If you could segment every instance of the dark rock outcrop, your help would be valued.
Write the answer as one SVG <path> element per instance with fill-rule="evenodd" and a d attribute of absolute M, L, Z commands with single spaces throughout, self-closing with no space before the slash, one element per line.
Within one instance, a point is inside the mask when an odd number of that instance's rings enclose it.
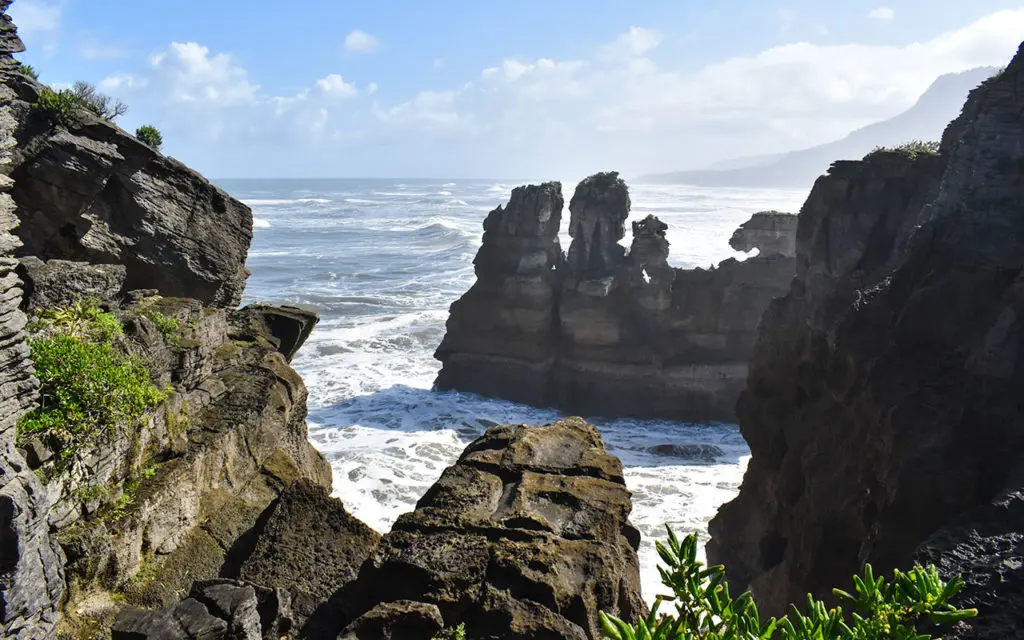
<path fill-rule="evenodd" d="M 380 535 L 346 512 L 341 501 L 330 497 L 326 487 L 301 479 L 290 487 L 265 513 L 252 533 L 256 539 L 253 551 L 241 567 L 240 577 L 248 581 L 287 589 L 291 595 L 293 609 L 303 620 L 310 617 L 319 605 L 327 601 L 336 590 L 355 580 L 363 563 L 375 552 L 380 540 Z"/>
<path fill-rule="evenodd" d="M 429 640 L 437 630 L 436 608 L 447 627 L 464 622 L 468 637 L 499 637 L 509 640 L 552 638 L 583 640 L 600 638 L 597 613 L 602 610 L 629 620 L 646 612 L 639 590 L 639 572 L 636 551 L 640 534 L 627 522 L 631 506 L 620 462 L 605 451 L 597 430 L 577 417 L 541 426 L 515 425 L 494 427 L 467 448 L 456 465 L 448 468 L 417 505 L 416 511 L 401 516 L 355 584 L 350 605 L 365 613 L 350 625 L 346 632 L 363 639 L 397 619 L 407 626 L 406 633 L 392 637 L 410 640 Z"/>
<path fill-rule="evenodd" d="M 882 571 L 923 558 L 968 578 L 967 602 L 980 608 L 978 620 L 961 624 L 953 635 L 960 638 L 1020 636 L 1020 562 L 1019 465 L 1024 446 L 1020 393 L 1024 380 L 1020 315 L 1024 307 L 1024 182 L 1020 179 L 1024 158 L 1024 47 L 1005 70 L 973 91 L 961 115 L 946 131 L 939 156 L 874 153 L 861 162 L 840 163 L 818 181 L 799 218 L 797 277 L 788 295 L 772 304 L 762 323 L 747 388 L 739 404 L 740 427 L 753 452 L 739 496 L 712 520 L 709 560 L 724 563 L 737 587 L 750 586 L 766 611 L 774 614 L 809 591 L 822 597 L 869 561 Z"/>
<path fill-rule="evenodd" d="M 83 263 L 58 260 L 44 262 L 35 257 L 25 257 L 20 260 L 18 272 L 24 284 L 23 309 L 28 312 L 64 307 L 79 301 L 92 299 L 108 304 L 117 300 L 124 284 L 126 273 L 124 265 Z"/>
<path fill-rule="evenodd" d="M 63 589 L 63 559 L 60 549 L 50 535 L 47 519 L 50 497 L 15 446 L 15 427 L 20 417 L 35 406 L 39 383 L 35 378 L 24 331 L 26 318 L 21 310 L 22 286 L 16 273 L 17 261 L 13 256 L 20 244 L 15 232 L 19 223 L 10 193 L 11 150 L 16 125 L 11 104 L 14 97 L 6 83 L 17 70 L 11 54 L 24 49 L 6 12 L 10 0 L 0 0 L 0 636 L 7 638 L 31 638 L 43 640 L 55 637 L 59 603 Z"/>
<path fill-rule="evenodd" d="M 244 265 L 252 234 L 251 210 L 178 161 L 164 156 L 113 124 L 82 109 L 67 126 L 56 126 L 44 112 L 32 108 L 43 85 L 22 74 L 13 74 L 5 84 L 15 95 L 10 107 L 18 123 L 10 173 L 16 182 L 12 192 L 20 219 L 33 221 L 19 232 L 23 243 L 18 256 L 34 256 L 45 261 L 56 259 L 99 264 L 120 264 L 126 268 L 126 288 L 156 288 L 164 296 L 189 297 L 210 305 L 233 307 L 239 303 L 248 274 Z"/>
<path fill-rule="evenodd" d="M 231 317 L 232 327 L 232 334 L 235 338 L 252 340 L 268 336 L 272 345 L 290 362 L 299 349 L 307 339 L 319 320 L 317 313 L 289 306 L 276 307 L 264 304 L 251 304 L 233 313 Z"/>
<path fill-rule="evenodd" d="M 435 384 L 439 390 L 455 389 L 588 415 L 659 417 L 686 420 L 733 420 L 734 406 L 745 381 L 748 360 L 760 315 L 774 297 L 784 294 L 794 271 L 792 252 L 786 253 L 787 217 L 774 213 L 768 226 L 756 215 L 757 224 L 741 235 L 745 243 L 767 242 L 761 255 L 744 261 L 726 260 L 716 268 L 685 270 L 669 267 L 666 225 L 652 215 L 633 223 L 633 241 L 628 256 L 620 245 L 630 205 L 626 184 L 614 172 L 598 174 L 581 182 L 570 204 L 572 245 L 563 261 L 557 238 L 562 200 L 559 183 L 516 188 L 507 208 L 500 207 L 486 217 L 484 239 L 475 261 L 478 282 L 451 307 L 446 336 L 434 356 L 444 363 Z"/>

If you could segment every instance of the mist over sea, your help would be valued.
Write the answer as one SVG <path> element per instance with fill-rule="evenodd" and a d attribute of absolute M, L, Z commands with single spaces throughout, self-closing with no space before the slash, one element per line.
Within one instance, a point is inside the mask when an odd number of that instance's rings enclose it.
<path fill-rule="evenodd" d="M 550 422 L 559 413 L 461 393 L 434 393 L 429 391 L 440 364 L 431 356 L 442 338 L 449 305 L 474 283 L 472 261 L 481 239 L 486 212 L 506 202 L 516 181 L 333 180 L 220 180 L 217 184 L 254 208 L 254 238 L 247 262 L 251 272 L 244 303 L 259 301 L 300 306 L 318 312 L 322 320 L 293 363 L 308 385 L 310 440 L 330 459 L 334 472 L 334 492 L 353 514 L 383 533 L 399 515 L 409 510 L 449 464 L 492 423 Z M 666 522 L 680 532 L 702 531 L 719 506 L 736 494 L 749 452 L 735 425 L 698 426 L 672 422 L 594 419 L 612 453 L 622 458 L 634 503 L 631 519 L 644 535 L 640 552 L 644 595 L 648 600 L 661 591 L 652 540 L 663 537 Z M 744 258 L 727 245 L 733 230 L 755 212 L 770 209 L 797 212 L 807 191 L 631 185 L 632 221 L 653 213 L 669 225 L 670 263 L 681 268 L 707 267 L 729 257 Z M 712 465 L 648 453 L 651 445 L 688 443 L 717 445 L 727 454 Z M 562 249 L 568 250 L 568 208 L 563 211 Z M 580 177 L 562 182 L 567 203 Z"/>

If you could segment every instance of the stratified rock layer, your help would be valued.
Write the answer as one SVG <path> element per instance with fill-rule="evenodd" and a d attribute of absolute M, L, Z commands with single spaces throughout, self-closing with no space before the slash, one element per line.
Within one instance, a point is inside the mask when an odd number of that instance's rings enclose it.
<path fill-rule="evenodd" d="M 981 610 L 977 621 L 957 627 L 956 637 L 1015 637 L 1024 633 L 1020 617 L 1006 614 L 1019 609 L 1020 467 L 1024 446 L 1020 391 L 1024 386 L 1021 313 L 1024 309 L 1024 183 L 1020 179 L 1024 158 L 1024 53 L 1019 52 L 1007 69 L 972 92 L 962 116 L 948 127 L 939 156 L 872 153 L 863 162 L 839 163 L 817 183 L 799 218 L 797 277 L 788 296 L 772 304 L 763 321 L 747 387 L 739 404 L 740 427 L 753 453 L 739 497 L 724 507 L 712 523 L 709 560 L 725 563 L 736 586 L 750 586 L 769 614 L 809 592 L 823 596 L 869 561 L 881 570 L 910 565 L 920 544 L 934 534 L 918 556 L 938 563 L 948 574 L 962 571 L 969 580 L 968 599 Z"/>
<path fill-rule="evenodd" d="M 400 517 L 355 585 L 351 595 L 366 614 L 351 624 L 347 632 L 356 638 L 377 638 L 389 619 L 405 620 L 409 628 L 394 638 L 429 640 L 438 628 L 431 611 L 435 606 L 448 627 L 464 622 L 468 637 L 512 640 L 561 639 L 574 640 L 599 639 L 598 610 L 631 619 L 646 612 L 640 594 L 637 549 L 640 534 L 627 522 L 631 506 L 619 460 L 606 453 L 597 429 L 576 417 L 541 426 L 518 425 L 494 427 L 467 448 L 456 465 L 449 467 L 410 513 Z"/>
<path fill-rule="evenodd" d="M 26 319 L 20 308 L 22 294 L 21 283 L 15 272 L 18 262 L 12 255 L 21 243 L 14 234 L 19 222 L 14 213 L 15 206 L 9 192 L 13 184 L 9 176 L 16 124 L 11 104 L 14 97 L 8 86 L 9 79 L 18 72 L 11 55 L 24 49 L 6 12 L 9 0 L 0 0 L 0 636 L 7 638 L 31 638 L 43 640 L 56 636 L 57 609 L 63 589 L 63 559 L 60 549 L 50 535 L 47 520 L 50 498 L 20 452 L 15 449 L 15 426 L 21 416 L 34 407 L 39 392 L 24 333 Z"/>
<path fill-rule="evenodd" d="M 10 107 L 18 123 L 16 133 L 18 144 L 12 159 L 11 174 L 16 182 L 12 192 L 20 219 L 33 221 L 19 232 L 24 245 L 17 255 L 103 264 L 120 264 L 126 268 L 125 289 L 156 288 L 162 295 L 195 298 L 208 305 L 232 307 L 239 303 L 248 274 L 244 264 L 252 236 L 252 214 L 248 208 L 181 163 L 154 150 L 115 125 L 82 110 L 65 126 L 56 126 L 45 112 L 32 108 L 43 86 L 25 75 L 15 74 L 5 83 L 16 95 Z"/>
<path fill-rule="evenodd" d="M 750 248 L 764 241 L 763 255 L 741 262 L 730 259 L 711 269 L 682 270 L 669 267 L 666 225 L 651 215 L 633 223 L 633 241 L 628 256 L 620 245 L 630 205 L 626 184 L 613 172 L 593 175 L 580 183 L 570 203 L 572 243 L 564 262 L 557 242 L 562 200 L 559 183 L 516 188 L 507 207 L 499 207 L 486 218 L 483 242 L 475 261 L 478 282 L 451 307 L 446 335 L 435 356 L 444 363 L 435 384 L 439 390 L 455 389 L 588 415 L 658 417 L 686 420 L 731 420 L 746 377 L 748 360 L 761 314 L 773 298 L 784 294 L 794 270 L 791 215 L 773 213 L 767 226 L 759 213 L 753 220 L 755 228 L 742 236 Z"/>

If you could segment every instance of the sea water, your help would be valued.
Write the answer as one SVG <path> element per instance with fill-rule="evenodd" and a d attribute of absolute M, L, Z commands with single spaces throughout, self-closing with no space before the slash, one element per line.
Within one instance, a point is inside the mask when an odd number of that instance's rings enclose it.
<path fill-rule="evenodd" d="M 517 182 L 450 180 L 220 180 L 219 185 L 254 209 L 254 237 L 247 264 L 251 271 L 245 301 L 295 305 L 316 311 L 322 320 L 293 362 L 309 389 L 309 438 L 334 467 L 334 491 L 350 512 L 380 532 L 386 532 L 399 514 L 413 509 L 417 500 L 469 443 L 493 424 L 549 422 L 558 412 L 456 392 L 436 393 L 430 390 L 440 364 L 431 356 L 442 339 L 449 306 L 474 283 L 473 258 L 480 244 L 485 214 L 506 201 Z M 735 425 L 695 425 L 666 421 L 608 420 L 594 418 L 611 453 L 621 458 L 633 500 L 632 521 L 642 533 L 640 556 L 644 597 L 651 600 L 661 590 L 653 541 L 665 536 L 665 525 L 706 538 L 707 521 L 737 492 L 750 452 Z M 797 211 L 807 193 L 790 191 L 631 185 L 632 220 L 654 213 L 669 225 L 670 263 L 681 268 L 708 267 L 728 257 L 746 258 L 730 248 L 727 241 L 736 227 L 760 210 Z M 726 454 L 711 463 L 654 455 L 647 450 L 655 444 L 714 444 Z M 563 212 L 562 248 L 568 250 L 568 209 Z M 577 180 L 562 181 L 567 203 Z"/>

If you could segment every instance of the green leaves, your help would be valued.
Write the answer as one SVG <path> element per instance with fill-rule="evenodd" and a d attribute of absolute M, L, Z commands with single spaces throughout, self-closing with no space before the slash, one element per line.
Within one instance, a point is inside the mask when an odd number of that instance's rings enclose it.
<path fill-rule="evenodd" d="M 144 143 L 155 149 L 159 149 L 163 143 L 162 135 L 158 129 L 151 125 L 143 125 L 136 129 L 136 137 Z"/>
<path fill-rule="evenodd" d="M 908 574 L 895 570 L 891 581 L 875 576 L 871 565 L 865 565 L 862 575 L 853 577 L 856 595 L 837 589 L 832 592 L 852 610 L 847 616 L 841 607 L 829 608 L 809 595 L 802 611 L 793 606 L 789 614 L 777 620 L 773 618 L 762 624 L 751 594 L 746 592 L 732 599 L 722 566 L 705 567 L 697 558 L 697 537 L 691 534 L 681 541 L 669 527 L 667 541 L 655 544 L 664 566 L 659 568 L 663 584 L 673 592 L 670 596 L 658 596 L 650 615 L 633 625 L 601 612 L 600 618 L 603 635 L 614 640 L 687 640 L 693 638 L 708 640 L 911 640 L 931 640 L 931 636 L 916 633 L 917 623 L 926 619 L 936 624 L 949 624 L 976 616 L 975 609 L 957 609 L 948 601 L 963 589 L 964 583 L 959 577 L 947 583 L 941 579 L 935 567 L 914 567 Z M 675 615 L 656 615 L 662 601 L 675 603 Z"/>

